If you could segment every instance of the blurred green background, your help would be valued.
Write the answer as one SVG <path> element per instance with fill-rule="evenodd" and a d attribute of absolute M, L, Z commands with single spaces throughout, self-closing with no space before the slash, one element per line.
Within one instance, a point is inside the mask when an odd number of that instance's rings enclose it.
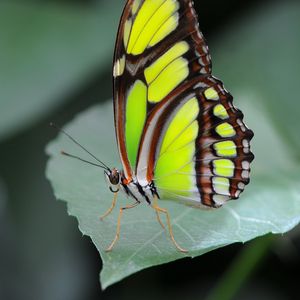
<path fill-rule="evenodd" d="M 113 47 L 119 19 L 125 1 L 119 0 L 69 0 L 44 1 L 32 0 L 1 0 L 0 5 L 0 240 L 0 299 L 61 299 L 65 300 L 98 299 L 142 299 L 187 298 L 204 299 L 211 291 L 235 258 L 246 247 L 242 245 L 233 245 L 212 252 L 192 260 L 187 259 L 143 271 L 101 292 L 98 278 L 101 262 L 97 252 L 89 238 L 81 236 L 75 219 L 67 216 L 65 204 L 54 200 L 53 193 L 44 175 L 47 159 L 43 148 L 56 134 L 48 125 L 50 120 L 62 125 L 69 121 L 79 112 L 93 104 L 102 102 L 112 97 L 111 74 Z M 231 0 L 203 1 L 197 0 L 195 4 L 199 15 L 200 27 L 209 43 L 214 65 L 214 74 L 222 79 L 232 94 L 247 94 L 258 100 L 244 106 L 255 105 L 262 108 L 272 121 L 271 126 L 282 135 L 284 142 L 289 145 L 287 155 L 293 156 L 299 161 L 300 136 L 298 123 L 300 108 L 298 93 L 300 62 L 300 1 L 243 1 Z M 300 267 L 300 239 L 296 230 L 272 245 L 252 276 L 241 288 L 234 299 L 294 299 L 298 292 L 298 279 L 294 274 Z M 277 150 L 276 140 L 274 145 L 261 143 L 267 153 Z"/>

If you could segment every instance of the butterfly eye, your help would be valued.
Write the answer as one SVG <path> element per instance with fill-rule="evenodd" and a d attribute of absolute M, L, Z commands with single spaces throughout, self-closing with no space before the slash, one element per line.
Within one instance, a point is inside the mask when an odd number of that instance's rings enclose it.
<path fill-rule="evenodd" d="M 116 185 L 120 184 L 120 175 L 118 170 L 114 169 L 113 169 L 109 175 L 109 180 L 112 185 Z"/>

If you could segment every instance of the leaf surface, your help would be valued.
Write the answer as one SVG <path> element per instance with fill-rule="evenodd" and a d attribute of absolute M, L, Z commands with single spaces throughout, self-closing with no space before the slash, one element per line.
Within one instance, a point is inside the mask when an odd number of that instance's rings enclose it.
<path fill-rule="evenodd" d="M 117 207 L 103 222 L 99 220 L 100 215 L 104 213 L 111 204 L 112 194 L 106 186 L 102 170 L 59 155 L 61 149 L 89 159 L 83 152 L 67 140 L 65 136 L 60 136 L 47 147 L 47 153 L 51 156 L 47 170 L 47 175 L 52 184 L 57 199 L 65 200 L 68 205 L 68 213 L 78 219 L 80 229 L 83 234 L 90 236 L 100 253 L 103 261 L 103 269 L 101 273 L 102 288 L 105 288 L 127 276 L 145 268 L 164 263 L 187 256 L 194 257 L 222 246 L 237 242 L 243 242 L 268 233 L 283 233 L 293 228 L 300 220 L 300 188 L 298 183 L 300 179 L 300 172 L 293 167 L 288 168 L 272 163 L 277 155 L 283 155 L 280 149 L 276 155 L 270 157 L 270 161 L 265 161 L 263 152 L 256 151 L 257 159 L 261 164 L 254 163 L 252 174 L 252 182 L 247 188 L 240 200 L 230 202 L 220 209 L 211 211 L 202 211 L 169 201 L 161 200 L 161 206 L 168 209 L 172 218 L 175 236 L 178 242 L 189 250 L 188 254 L 184 255 L 176 250 L 167 235 L 158 223 L 153 210 L 145 203 L 132 210 L 125 211 L 122 221 L 121 238 L 111 253 L 105 253 L 105 249 L 114 238 L 118 213 Z M 118 161 L 114 138 L 112 108 L 110 104 L 95 106 L 80 115 L 64 129 L 75 137 L 93 153 L 97 155 L 110 166 L 115 166 Z M 260 122 L 259 127 L 264 130 L 257 130 L 257 142 L 262 138 L 259 133 L 266 133 L 273 139 L 278 139 L 271 127 Z M 120 193 L 118 207 L 131 203 Z M 255 111 L 249 117 L 257 118 L 260 113 Z M 254 142 L 254 148 L 258 148 Z M 285 166 L 284 160 L 281 164 Z"/>

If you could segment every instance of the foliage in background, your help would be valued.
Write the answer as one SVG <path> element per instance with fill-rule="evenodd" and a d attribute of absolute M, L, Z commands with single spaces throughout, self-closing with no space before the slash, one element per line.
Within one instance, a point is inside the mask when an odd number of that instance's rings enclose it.
<path fill-rule="evenodd" d="M 213 65 L 216 75 L 226 76 L 226 84 L 233 93 L 239 89 L 251 94 L 255 99 L 254 105 L 258 104 L 265 107 L 268 117 L 272 119 L 272 126 L 281 133 L 284 143 L 289 144 L 290 153 L 300 159 L 299 117 L 296 112 L 300 111 L 299 93 L 298 89 L 300 64 L 299 54 L 300 50 L 300 1 L 288 1 L 284 2 L 274 1 L 272 5 L 268 2 L 263 4 L 259 12 L 250 14 L 227 27 L 215 37 L 215 43 L 211 48 L 214 61 Z"/>
<path fill-rule="evenodd" d="M 277 93 L 276 74 L 273 69 L 274 64 L 280 68 L 282 61 L 277 59 L 282 55 L 283 48 L 279 47 L 272 47 L 272 54 L 262 60 L 262 56 L 267 55 L 266 46 L 288 43 L 286 35 L 268 34 L 274 30 L 274 25 L 279 20 L 299 23 L 300 12 L 296 12 L 294 5 L 279 4 L 271 14 L 266 7 L 259 13 L 251 16 L 243 26 L 238 23 L 210 48 L 217 49 L 216 54 L 212 50 L 214 65 L 221 65 L 213 72 L 221 77 L 234 95 L 236 104 L 244 110 L 246 121 L 256 134 L 253 144 L 253 150 L 256 156 L 252 172 L 252 183 L 246 190 L 241 200 L 229 203 L 223 208 L 213 212 L 205 212 L 168 202 L 161 204 L 169 209 L 173 219 L 176 239 L 190 251 L 188 255 L 193 257 L 222 246 L 236 242 L 243 242 L 269 232 L 276 233 L 286 232 L 298 224 L 300 220 L 300 188 L 298 183 L 300 179 L 299 162 L 292 154 L 296 151 L 285 142 L 289 138 L 282 133 L 289 131 L 290 122 L 294 119 L 295 111 L 300 105 L 293 100 L 294 108 L 281 115 L 281 122 L 271 121 L 265 108 L 276 110 L 275 106 L 279 103 L 286 103 L 282 93 Z M 109 207 L 112 196 L 102 179 L 101 171 L 61 157 L 59 151 L 64 149 L 80 155 L 84 155 L 61 136 L 46 149 L 51 157 L 46 174 L 52 183 L 57 198 L 67 201 L 69 214 L 76 216 L 79 222 L 80 230 L 91 237 L 100 253 L 104 263 L 101 279 L 103 288 L 143 268 L 177 259 L 185 256 L 176 251 L 157 222 L 151 208 L 143 206 L 124 213 L 121 238 L 113 252 L 108 254 L 103 251 L 114 236 L 116 226 L 117 210 L 102 223 L 98 217 Z M 101 155 L 101 159 L 112 166 L 118 162 L 114 144 L 112 108 L 110 104 L 92 108 L 79 116 L 67 127 L 68 131 L 90 149 L 92 153 Z M 292 39 L 299 40 L 299 36 L 288 35 Z M 124 197 L 120 196 L 120 202 L 124 204 Z M 268 80 L 272 73 L 275 78 Z"/>
<path fill-rule="evenodd" d="M 31 125 L 49 115 L 56 107 L 61 106 L 69 94 L 73 93 L 97 72 L 110 67 L 112 59 L 112 52 L 119 16 L 121 12 L 121 0 L 101 2 L 99 5 L 88 8 L 80 5 L 76 6 L 72 5 L 12 2 L 0 2 L 0 80 L 1 84 L 0 111 L 0 139 Z"/>
<path fill-rule="evenodd" d="M 97 290 L 97 279 L 93 285 L 92 270 L 94 266 L 91 262 L 89 249 L 77 232 L 74 220 L 64 216 L 64 205 L 53 202 L 53 194 L 44 176 L 46 157 L 43 150 L 45 145 L 54 132 L 48 128 L 50 114 L 55 119 L 60 117 L 59 111 L 66 109 L 66 102 L 72 100 L 72 105 L 67 106 L 68 115 L 74 114 L 74 99 L 77 93 L 85 88 L 93 78 L 111 68 L 112 50 L 122 1 L 95 1 L 88 6 L 86 1 L 82 1 L 81 5 L 74 5 L 74 1 L 67 6 L 63 0 L 51 1 L 5 1 L 0 2 L 0 175 L 3 179 L 0 189 L 0 237 L 1 241 L 0 258 L 0 298 L 9 299 L 85 299 L 93 292 L 91 285 Z M 87 95 L 82 101 L 86 104 L 91 102 L 91 96 Z M 100 82 L 102 89 L 107 91 L 106 85 Z M 105 36 L 105 43 L 98 37 Z M 108 27 L 102 25 L 107 23 L 112 25 Z"/>

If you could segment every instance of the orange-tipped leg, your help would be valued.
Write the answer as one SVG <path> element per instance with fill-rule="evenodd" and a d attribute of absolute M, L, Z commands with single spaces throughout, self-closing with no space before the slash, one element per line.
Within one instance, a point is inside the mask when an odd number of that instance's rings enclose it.
<path fill-rule="evenodd" d="M 117 224 L 117 228 L 115 237 L 113 241 L 111 243 L 109 247 L 104 251 L 109 252 L 113 249 L 113 248 L 116 242 L 118 241 L 120 234 L 121 221 L 122 215 L 124 210 L 136 207 L 140 202 L 137 202 L 131 205 L 125 206 L 127 207 L 120 208 L 119 213 Z"/>
<path fill-rule="evenodd" d="M 157 197 L 155 197 L 154 200 L 154 202 L 152 206 L 156 212 L 159 219 L 160 221 L 159 214 L 160 212 L 165 214 L 166 215 L 168 228 L 171 239 L 176 248 L 181 252 L 186 253 L 189 251 L 179 246 L 174 237 L 172 228 L 169 214 L 167 210 L 163 208 L 160 208 L 157 204 Z M 158 222 L 162 225 L 161 221 Z"/>
<path fill-rule="evenodd" d="M 116 204 L 117 196 L 117 194 L 119 193 L 115 192 L 113 198 L 113 200 L 111 206 L 100 218 L 100 220 L 102 220 L 111 213 L 114 208 Z"/>

